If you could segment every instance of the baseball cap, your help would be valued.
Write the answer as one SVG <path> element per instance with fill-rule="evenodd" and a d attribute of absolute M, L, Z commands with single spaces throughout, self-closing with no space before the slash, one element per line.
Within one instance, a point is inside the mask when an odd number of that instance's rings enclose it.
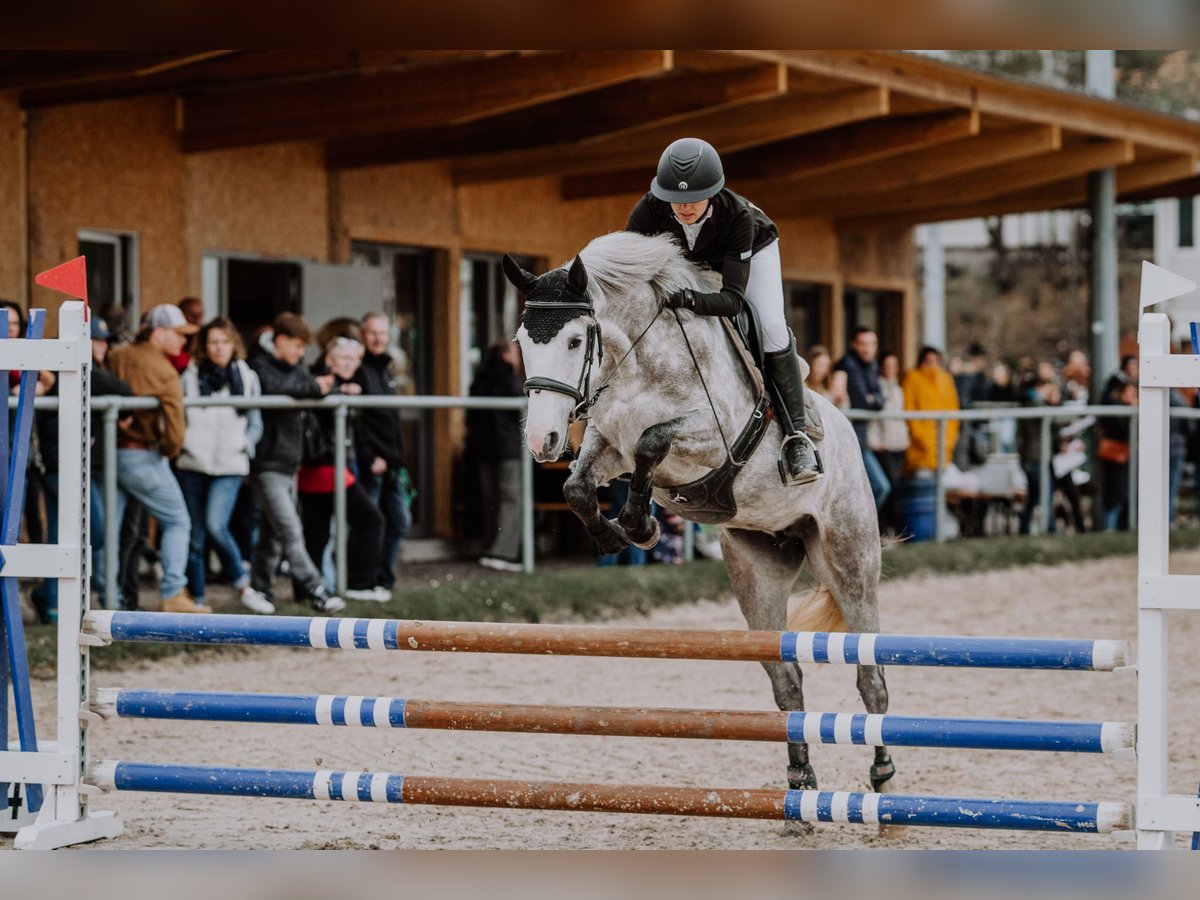
<path fill-rule="evenodd" d="M 170 304 L 163 304 L 153 307 L 146 316 L 145 325 L 150 328 L 162 328 L 171 329 L 183 334 L 194 334 L 199 330 L 198 326 L 189 324 L 181 311 L 177 306 Z"/>
<path fill-rule="evenodd" d="M 111 340 L 111 332 L 107 324 L 104 319 L 96 315 L 92 315 L 90 322 L 90 335 L 92 340 L 98 340 L 107 341 Z"/>

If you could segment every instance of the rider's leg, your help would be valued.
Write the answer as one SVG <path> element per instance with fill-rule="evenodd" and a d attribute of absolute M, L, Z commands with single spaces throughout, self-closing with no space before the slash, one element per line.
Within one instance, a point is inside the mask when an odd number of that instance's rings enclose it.
<path fill-rule="evenodd" d="M 805 483 L 817 478 L 821 472 L 812 446 L 803 434 L 805 423 L 804 384 L 793 337 L 786 323 L 779 248 L 777 240 L 752 256 L 745 298 L 754 308 L 762 328 L 765 363 L 764 368 L 778 417 L 787 437 L 796 439 L 786 441 L 780 458 L 781 478 L 786 483 Z"/>

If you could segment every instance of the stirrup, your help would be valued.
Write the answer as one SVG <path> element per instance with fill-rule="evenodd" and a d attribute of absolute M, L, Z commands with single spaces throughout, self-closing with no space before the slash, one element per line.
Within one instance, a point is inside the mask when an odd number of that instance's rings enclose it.
<path fill-rule="evenodd" d="M 806 484 L 816 480 L 824 474 L 823 464 L 819 453 L 810 437 L 802 429 L 793 434 L 786 435 L 781 444 L 777 462 L 781 480 L 783 484 L 788 486 Z M 816 465 L 816 471 L 807 471 L 794 475 L 790 472 L 786 459 L 788 445 L 794 440 L 801 440 L 806 443 L 812 452 Z"/>

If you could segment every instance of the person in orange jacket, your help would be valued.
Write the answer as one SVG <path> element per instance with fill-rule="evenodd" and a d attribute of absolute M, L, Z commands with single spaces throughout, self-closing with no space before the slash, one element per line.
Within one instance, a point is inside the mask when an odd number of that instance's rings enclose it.
<path fill-rule="evenodd" d="M 917 367 L 907 372 L 902 385 L 906 410 L 959 410 L 959 399 L 952 375 L 942 366 L 942 354 L 935 348 L 927 346 L 920 350 Z M 937 469 L 937 422 L 933 420 L 910 420 L 908 424 L 910 435 L 910 442 L 905 459 L 905 467 L 909 474 L 921 469 Z M 944 465 L 951 461 L 961 424 L 956 419 L 946 422 L 946 435 Z"/>

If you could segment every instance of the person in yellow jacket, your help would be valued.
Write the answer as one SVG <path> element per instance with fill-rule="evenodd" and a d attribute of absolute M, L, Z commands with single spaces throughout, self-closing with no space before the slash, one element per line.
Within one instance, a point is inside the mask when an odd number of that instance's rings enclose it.
<path fill-rule="evenodd" d="M 907 373 L 902 385 L 905 410 L 958 410 L 960 405 L 952 375 L 943 367 L 941 353 L 935 348 L 927 346 L 921 349 L 918 359 L 918 366 Z M 910 442 L 905 459 L 905 468 L 909 474 L 921 469 L 937 469 L 937 422 L 932 420 L 910 420 L 908 424 L 910 435 Z M 950 464 L 961 424 L 957 420 L 947 421 L 944 464 Z"/>

